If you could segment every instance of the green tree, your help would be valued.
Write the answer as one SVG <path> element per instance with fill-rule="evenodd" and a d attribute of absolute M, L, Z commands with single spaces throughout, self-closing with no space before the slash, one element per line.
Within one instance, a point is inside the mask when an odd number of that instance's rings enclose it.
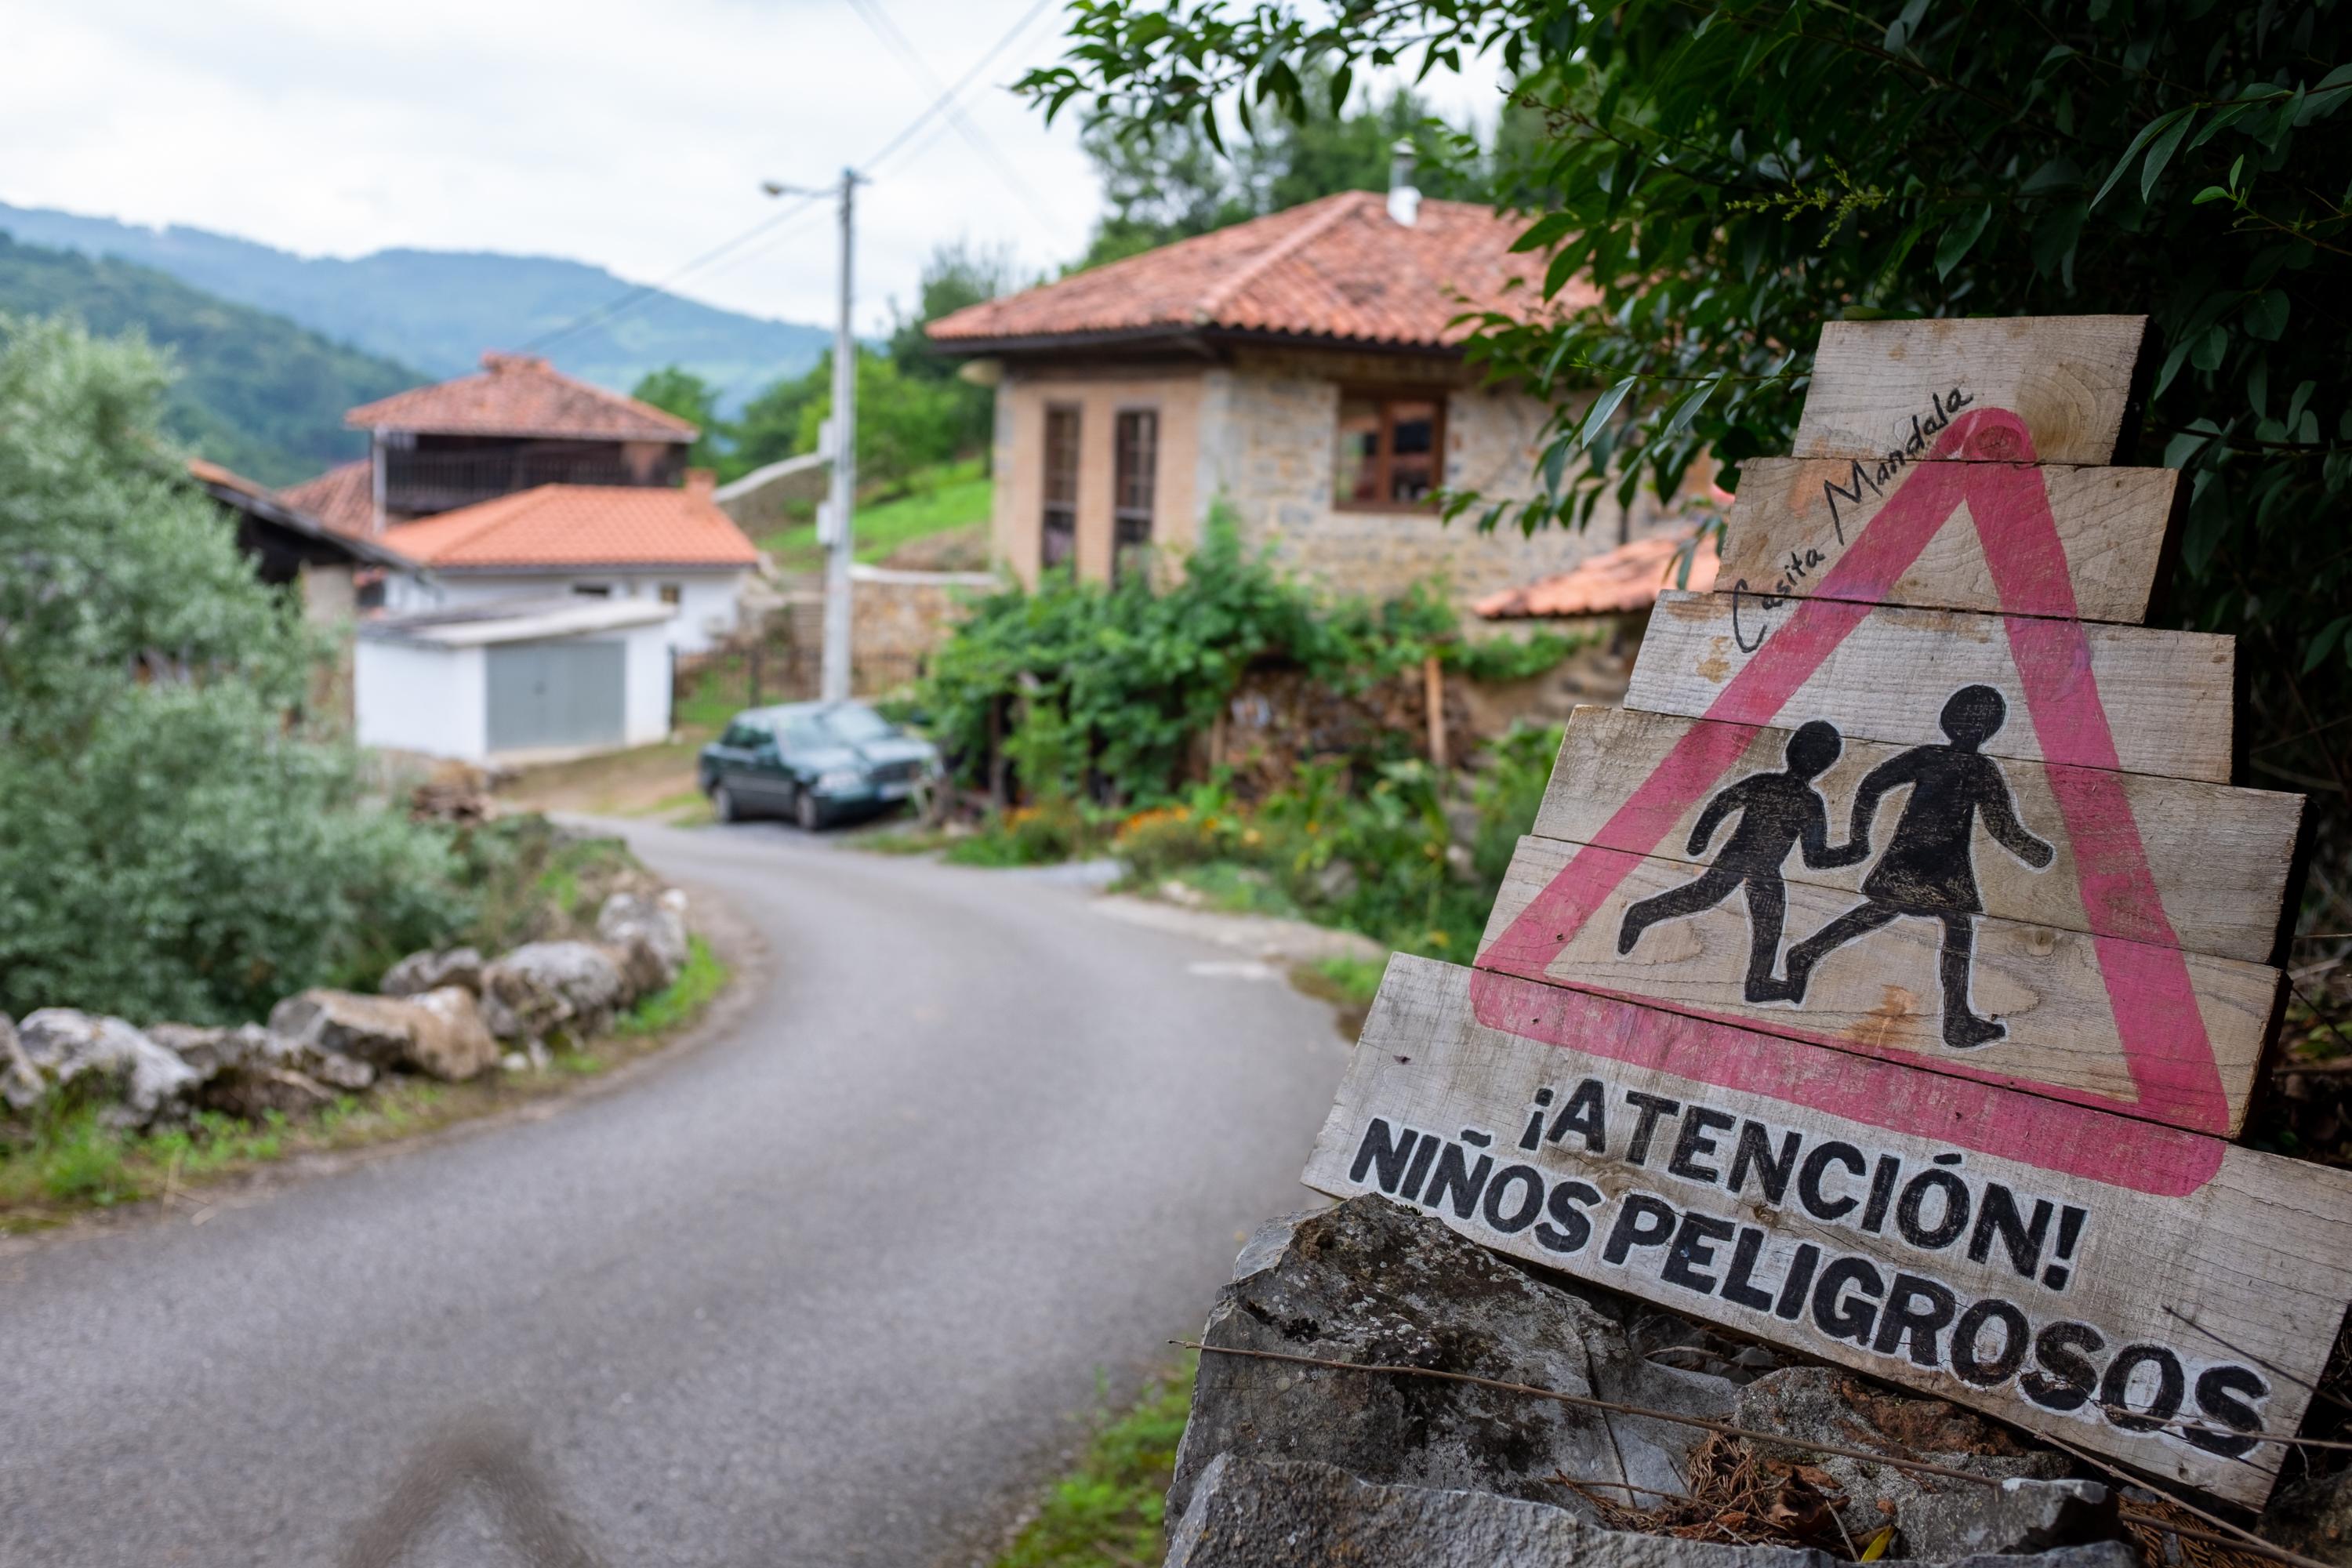
<path fill-rule="evenodd" d="M 953 376 L 961 361 L 939 353 L 922 330 L 929 324 L 969 306 L 997 298 L 1013 287 L 1013 268 L 1008 254 L 975 247 L 965 240 L 937 245 L 926 261 L 919 279 L 916 312 L 901 316 L 893 301 L 894 324 L 887 350 L 906 374 L 937 380 Z"/>
<path fill-rule="evenodd" d="M 922 329 L 934 320 L 1003 293 L 1013 281 L 1010 258 L 960 241 L 936 246 L 919 275 L 915 315 L 900 314 L 893 303 L 894 324 L 883 354 L 861 346 L 858 367 L 858 458 L 861 481 L 901 485 L 920 468 L 989 450 L 994 399 L 987 389 L 959 380 L 960 360 L 936 352 Z M 810 371 L 773 384 L 749 402 L 734 429 L 734 451 L 726 467 L 730 478 L 780 459 L 816 450 L 819 427 L 831 410 L 832 356 L 829 350 Z"/>
<path fill-rule="evenodd" d="M 1838 316 L 2148 312 L 2165 347 L 2138 432 L 2143 448 L 2189 475 L 2179 611 L 2188 625 L 2238 634 L 2259 737 L 2252 765 L 2272 779 L 2352 795 L 2352 731 L 2319 729 L 2352 703 L 2352 558 L 2341 529 L 2352 471 L 2352 321 L 2343 308 L 2352 274 L 2352 68 L 2345 0 L 2236 5 L 2210 0 L 2031 0 L 1999 7 L 1898 0 L 1755 0 L 1698 7 L 1681 0 L 1423 0 L 1334 10 L 1215 0 L 1176 13 L 1145 0 L 1097 0 L 1071 10 L 1071 53 L 1022 85 L 1050 113 L 1077 102 L 1097 127 L 1213 127 L 1218 114 L 1310 119 L 1328 107 L 1315 80 L 1416 58 L 1434 70 L 1492 54 L 1546 130 L 1501 182 L 1530 210 L 1524 247 L 1551 252 L 1547 292 L 1579 276 L 1600 285 L 1601 301 L 1570 316 L 1488 320 L 1472 347 L 1487 369 L 1563 395 L 1540 469 L 1546 494 L 1512 516 L 1530 527 L 1580 521 L 1598 495 L 1649 483 L 1670 492 L 1703 452 L 1727 462 L 1788 450 L 1821 321 Z M 1564 394 L 1594 384 L 1604 389 L 1589 413 Z M 1458 496 L 1490 526 L 1507 510 Z"/>
<path fill-rule="evenodd" d="M 936 247 L 923 268 L 919 283 L 917 313 L 910 317 L 898 317 L 888 345 L 889 360 L 907 381 L 932 383 L 945 392 L 952 424 L 950 457 L 976 453 L 986 462 L 992 445 L 994 398 L 991 389 L 960 379 L 961 359 L 938 352 L 923 330 L 928 324 L 967 307 L 999 297 L 1013 285 L 1013 266 L 1009 255 L 959 241 Z"/>
<path fill-rule="evenodd" d="M 1200 120 L 1103 117 L 1089 125 L 1081 141 L 1103 184 L 1107 208 L 1077 271 L 1340 192 L 1386 190 L 1398 142 L 1412 142 L 1416 163 L 1414 183 L 1427 196 L 1474 201 L 1490 200 L 1494 186 L 1492 158 L 1475 138 L 1433 116 L 1421 98 L 1401 89 L 1380 100 L 1368 93 L 1338 114 L 1262 121 L 1229 147 Z M 1309 82 L 1307 91 L 1326 103 L 1339 79 L 1326 74 Z M 1528 118 L 1515 109 L 1506 115 L 1506 128 Z"/>
<path fill-rule="evenodd" d="M 829 351 L 817 364 L 801 374 L 779 380 L 751 399 L 734 426 L 734 447 L 720 469 L 730 479 L 771 463 L 814 449 L 814 430 L 806 446 L 803 445 L 803 408 L 820 398 L 829 405 L 830 358 Z"/>
<path fill-rule="evenodd" d="M 303 710 L 320 649 L 291 601 L 257 582 L 220 511 L 187 481 L 154 433 L 168 380 L 161 361 L 138 340 L 92 341 L 79 325 L 0 316 L 0 1011 L 61 1005 L 199 1022 L 257 1016 L 285 992 L 361 970 L 432 938 L 457 919 L 444 846 L 400 816 L 362 805 L 354 756 Z"/>
<path fill-rule="evenodd" d="M 645 374 L 631 391 L 632 397 L 696 425 L 699 433 L 688 450 L 688 460 L 691 467 L 716 469 L 722 460 L 722 445 L 732 434 L 718 410 L 718 391 L 701 377 L 675 364 Z"/>

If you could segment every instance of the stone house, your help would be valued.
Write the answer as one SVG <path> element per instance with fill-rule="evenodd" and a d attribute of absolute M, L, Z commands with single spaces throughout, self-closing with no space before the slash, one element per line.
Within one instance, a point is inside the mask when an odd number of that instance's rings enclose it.
<path fill-rule="evenodd" d="M 1293 573 L 1338 591 L 1389 598 L 1423 582 L 1442 582 L 1458 603 L 1557 574 L 1653 526 L 1604 505 L 1588 530 L 1479 533 L 1471 521 L 1440 523 L 1438 490 L 1472 489 L 1493 500 L 1530 495 L 1550 404 L 1518 388 L 1484 385 L 1463 354 L 1465 310 L 1528 309 L 1536 298 L 1543 258 L 1510 252 L 1521 224 L 1486 206 L 1424 199 L 1404 185 L 1390 193 L 1343 193 L 967 309 L 929 325 L 935 343 L 971 359 L 965 374 L 996 385 L 994 552 L 997 564 L 1033 585 L 1043 569 L 1066 562 L 1082 579 L 1107 580 L 1148 557 L 1180 561 L 1214 504 L 1230 506 L 1245 538 Z"/>

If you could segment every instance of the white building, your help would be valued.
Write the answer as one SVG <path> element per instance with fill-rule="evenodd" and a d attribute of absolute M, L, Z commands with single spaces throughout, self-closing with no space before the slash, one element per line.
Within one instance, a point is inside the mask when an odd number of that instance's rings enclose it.
<path fill-rule="evenodd" d="M 416 755 L 479 763 L 541 761 L 663 741 L 671 728 L 672 661 L 668 632 L 677 610 L 654 597 L 612 600 L 566 595 L 552 597 L 485 598 L 464 606 L 372 618 L 359 627 L 354 655 L 354 690 L 358 740 L 364 745 Z"/>
<path fill-rule="evenodd" d="M 666 644 L 682 653 L 702 652 L 737 629 L 742 592 L 758 563 L 757 550 L 712 500 L 709 476 L 697 470 L 681 489 L 551 484 L 385 529 L 381 542 L 415 565 L 385 577 L 383 608 L 395 616 L 457 609 L 501 599 L 554 595 L 661 605 L 672 612 L 664 623 Z"/>

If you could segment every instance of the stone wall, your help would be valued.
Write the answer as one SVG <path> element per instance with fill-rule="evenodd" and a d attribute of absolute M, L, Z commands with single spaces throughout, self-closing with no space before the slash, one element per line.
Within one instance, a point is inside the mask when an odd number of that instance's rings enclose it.
<path fill-rule="evenodd" d="M 1245 353 L 1210 375 L 1203 401 L 1200 490 L 1227 499 L 1239 516 L 1245 540 L 1270 547 L 1276 560 L 1298 574 L 1339 590 L 1380 598 L 1397 596 L 1417 583 L 1438 582 L 1459 602 L 1555 574 L 1656 524 L 1656 507 L 1638 506 L 1629 534 L 1613 502 L 1603 502 L 1584 531 L 1545 530 L 1529 539 L 1512 526 L 1482 534 L 1469 517 L 1444 524 L 1433 509 L 1372 510 L 1339 506 L 1333 501 L 1336 435 L 1341 386 L 1428 386 L 1445 390 L 1444 480 L 1448 487 L 1474 489 L 1491 500 L 1519 500 L 1532 494 L 1549 405 L 1517 391 L 1478 387 L 1458 362 L 1289 351 Z"/>
<path fill-rule="evenodd" d="M 853 574 L 852 607 L 853 685 L 859 695 L 877 694 L 894 689 L 921 672 L 930 656 L 965 616 L 967 601 L 997 586 L 997 580 L 986 574 L 905 572 L 859 566 Z"/>

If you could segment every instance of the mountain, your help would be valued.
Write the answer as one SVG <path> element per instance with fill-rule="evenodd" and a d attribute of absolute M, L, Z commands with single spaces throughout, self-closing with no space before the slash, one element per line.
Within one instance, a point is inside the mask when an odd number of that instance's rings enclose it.
<path fill-rule="evenodd" d="M 601 268 L 553 258 L 391 248 L 353 259 L 304 258 L 248 240 L 183 226 L 150 228 L 48 209 L 17 208 L 0 202 L 0 227 L 26 242 L 118 258 L 156 268 L 221 298 L 279 312 L 326 336 L 418 367 L 436 380 L 472 373 L 486 349 L 520 349 L 532 339 L 606 306 L 633 286 Z M 730 413 L 774 381 L 806 371 L 831 340 L 825 329 L 753 317 L 663 294 L 547 346 L 543 351 L 559 370 L 625 392 L 649 371 L 677 363 L 720 389 L 722 412 Z"/>
<path fill-rule="evenodd" d="M 337 343 L 283 317 L 222 300 L 153 268 L 17 242 L 0 232 L 0 312 L 23 315 L 77 314 L 93 332 L 112 336 L 137 328 L 154 344 L 170 349 L 181 373 L 167 398 L 167 429 L 202 455 L 264 483 L 286 485 L 365 453 L 366 436 L 342 427 L 344 410 L 428 379 L 404 364 Z"/>

